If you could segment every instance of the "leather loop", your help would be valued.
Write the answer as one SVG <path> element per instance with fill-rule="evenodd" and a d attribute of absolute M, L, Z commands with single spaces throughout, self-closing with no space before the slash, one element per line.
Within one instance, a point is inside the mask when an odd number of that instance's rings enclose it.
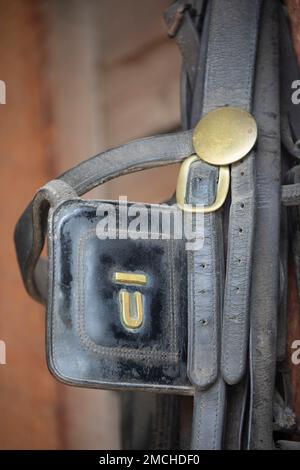
<path fill-rule="evenodd" d="M 232 165 L 231 178 L 231 204 L 229 217 L 228 238 L 227 263 L 224 299 L 222 342 L 222 373 L 225 380 L 228 384 L 236 384 L 241 380 L 246 371 L 248 338 L 249 334 L 249 302 L 252 260 L 253 240 L 253 235 L 255 220 L 254 152 L 253 151 L 242 160 Z M 232 11 L 236 11 L 236 18 L 232 19 L 227 15 L 223 27 L 231 32 L 226 42 L 223 41 L 217 52 L 226 54 L 225 47 L 232 51 L 226 64 L 214 59 L 212 67 L 216 83 L 215 88 L 223 91 L 215 98 L 217 106 L 236 105 L 251 112 L 251 106 L 253 86 L 261 1 L 250 2 L 246 0 L 241 2 L 230 2 L 226 7 Z M 218 24 L 216 28 L 216 37 L 212 44 L 216 43 L 216 47 L 221 43 L 222 25 Z M 218 77 L 222 77 L 221 67 L 231 71 L 226 81 L 221 78 L 218 85 Z M 219 10 L 215 18 L 222 18 Z M 214 57 L 214 49 L 208 52 Z"/>
<path fill-rule="evenodd" d="M 130 142 L 125 145 L 104 152 L 83 162 L 61 175 L 58 179 L 73 189 L 78 196 L 111 179 L 125 174 L 157 166 L 179 162 L 191 154 L 193 150 L 191 132 L 187 131 L 161 136 L 151 137 Z M 24 285 L 28 293 L 40 302 L 46 301 L 38 290 L 34 276 L 34 270 L 43 247 L 45 234 L 48 210 L 53 201 L 47 199 L 44 189 L 37 197 L 36 201 L 30 203 L 21 216 L 16 226 L 14 236 L 18 261 Z"/>

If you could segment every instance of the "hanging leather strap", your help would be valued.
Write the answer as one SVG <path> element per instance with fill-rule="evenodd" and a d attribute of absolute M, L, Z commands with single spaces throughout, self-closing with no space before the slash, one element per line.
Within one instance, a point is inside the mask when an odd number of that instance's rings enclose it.
<path fill-rule="evenodd" d="M 194 85 L 184 79 L 185 87 L 183 105 L 190 110 L 183 111 L 182 115 L 187 115 L 186 121 L 195 123 L 204 114 L 216 108 L 228 105 L 241 107 L 250 111 L 251 105 L 260 7 L 261 1 L 212 0 L 200 25 L 201 46 L 198 50 L 198 58 L 197 79 Z M 189 349 L 188 368 L 189 378 L 196 388 L 193 427 L 193 442 L 197 449 L 221 448 L 221 439 L 208 441 L 204 436 L 211 436 L 210 430 L 214 420 L 206 424 L 206 433 L 202 432 L 203 421 L 201 417 L 201 410 L 212 409 L 214 400 L 214 410 L 221 417 L 224 413 L 225 400 L 220 400 L 214 389 L 225 389 L 220 374 L 220 354 L 224 268 L 222 264 L 223 252 L 222 217 L 219 212 L 204 215 L 204 245 L 199 253 L 189 253 Z M 228 237 L 228 250 L 222 342 L 222 370 L 224 378 L 231 384 L 239 382 L 245 373 L 249 330 L 249 298 L 254 219 L 254 157 L 253 153 L 232 168 L 232 199 Z M 201 181 L 205 183 L 208 190 L 206 163 L 198 162 L 198 171 L 201 175 Z M 208 193 L 198 195 L 197 203 L 207 204 Z M 187 202 L 197 202 L 187 195 Z M 193 180 L 193 171 L 191 167 L 190 185 Z M 180 44 L 182 51 L 184 43 L 181 37 Z M 220 396 L 225 397 L 224 390 Z M 189 63 L 185 68 L 189 71 Z"/>
<path fill-rule="evenodd" d="M 247 351 L 249 332 L 249 301 L 252 263 L 253 237 L 255 222 L 255 200 L 254 167 L 255 151 L 253 151 L 241 161 L 231 166 L 231 204 L 229 217 L 227 263 L 224 302 L 222 340 L 222 373 L 225 380 L 228 384 L 236 384 L 241 380 L 246 371 Z M 215 36 L 210 38 L 208 55 L 214 57 L 210 72 L 215 82 L 211 100 L 216 107 L 229 105 L 237 106 L 252 112 L 252 99 L 256 58 L 257 42 L 260 14 L 261 0 L 251 2 L 245 1 L 233 1 L 223 6 L 223 2 L 218 2 L 219 10 L 216 14 L 218 21 L 214 30 Z M 228 11 L 235 13 L 222 16 L 221 10 L 225 6 Z M 217 50 L 222 59 L 215 58 Z M 224 41 L 226 31 L 230 32 Z M 215 49 L 210 50 L 215 41 Z"/>
<path fill-rule="evenodd" d="M 222 228 L 222 216 L 221 212 L 204 215 L 204 241 L 202 249 L 188 252 L 188 337 L 188 375 L 195 388 L 194 405 L 191 448 L 196 450 L 207 449 L 214 450 L 221 449 L 223 436 L 226 401 L 225 385 L 220 375 L 220 355 L 222 312 L 222 303 L 224 276 L 224 258 Z M 202 97 L 205 93 L 203 77 L 199 73 L 199 69 L 205 70 L 204 62 L 206 59 L 203 47 L 208 41 L 209 8 L 202 23 L 197 25 L 199 37 L 201 36 L 201 46 L 197 51 L 198 62 L 195 74 L 197 78 L 194 84 L 184 78 L 185 68 L 189 69 L 189 64 L 183 66 L 183 77 L 182 92 L 185 97 L 182 101 L 182 115 L 186 116 L 186 126 L 193 119 L 199 119 L 202 114 Z M 218 169 L 199 160 L 191 166 L 186 198 L 186 202 L 193 205 L 199 204 L 208 205 L 212 203 L 215 198 L 218 174 Z M 186 45 L 182 40 L 181 49 Z M 202 32 L 204 22 L 206 26 Z"/>
<path fill-rule="evenodd" d="M 273 401 L 275 381 L 277 321 L 279 298 L 279 241 L 280 219 L 280 168 L 281 164 L 280 145 L 278 54 L 278 3 L 271 0 L 265 0 L 262 19 L 263 28 L 261 28 L 256 71 L 256 84 L 254 98 L 254 114 L 259 127 L 256 161 L 256 190 L 257 194 L 255 236 L 255 246 L 253 262 L 250 313 L 251 322 L 250 329 L 250 343 L 251 403 L 249 419 L 249 434 L 248 449 L 271 449 L 273 445 Z"/>

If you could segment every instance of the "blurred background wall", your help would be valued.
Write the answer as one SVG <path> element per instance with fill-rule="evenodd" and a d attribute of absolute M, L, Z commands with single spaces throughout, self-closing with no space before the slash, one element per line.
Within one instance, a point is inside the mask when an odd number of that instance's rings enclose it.
<path fill-rule="evenodd" d="M 14 223 L 38 187 L 64 170 L 89 156 L 133 138 L 176 129 L 179 124 L 179 91 L 180 57 L 175 44 L 167 38 L 162 13 L 170 0 L 0 0 L 0 79 L 7 83 L 7 103 L 0 106 L 0 190 L 1 212 L 0 235 L 0 339 L 5 340 L 7 347 L 7 364 L 0 367 L 0 449 L 40 449 L 115 448 L 119 447 L 118 424 L 118 399 L 115 393 L 71 388 L 56 382 L 47 370 L 44 349 L 44 309 L 29 298 L 22 287 L 16 263 L 12 238 Z M 93 192 L 96 197 L 113 198 L 126 193 L 129 199 L 158 202 L 170 196 L 175 186 L 177 167 L 169 167 L 130 175 L 106 184 Z M 300 337 L 299 324 L 292 332 Z M 297 1 L 289 1 L 291 8 L 297 7 Z M 295 388 L 298 379 L 294 372 Z"/>
<path fill-rule="evenodd" d="M 13 228 L 17 218 L 38 187 L 76 163 L 111 146 L 119 144 L 133 138 L 174 129 L 179 123 L 178 88 L 180 59 L 176 46 L 167 37 L 161 15 L 169 0 L 0 0 L 0 79 L 6 82 L 7 91 L 6 104 L 0 106 L 0 153 L 1 195 L 0 336 L 7 345 L 7 364 L 0 367 L 0 448 L 69 448 L 114 448 L 119 445 L 118 426 L 118 401 L 115 393 L 70 388 L 55 381 L 47 370 L 44 349 L 44 308 L 33 302 L 24 291 L 17 268 L 12 240 Z M 150 171 L 129 176 L 105 185 L 93 195 L 110 198 L 126 193 L 131 200 L 159 201 L 169 196 L 174 188 L 176 169 Z"/>

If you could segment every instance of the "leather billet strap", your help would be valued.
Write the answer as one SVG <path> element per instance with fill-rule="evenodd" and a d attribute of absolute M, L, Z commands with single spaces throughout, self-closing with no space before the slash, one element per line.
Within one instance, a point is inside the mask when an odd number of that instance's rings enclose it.
<path fill-rule="evenodd" d="M 192 153 L 193 149 L 192 145 L 191 132 L 187 131 L 137 140 L 102 153 L 83 162 L 63 174 L 57 178 L 70 188 L 70 192 L 74 191 L 78 196 L 82 195 L 97 186 L 113 178 L 129 173 L 153 167 L 175 163 L 181 161 Z M 25 287 L 29 294 L 38 301 L 45 303 L 44 286 L 41 293 L 37 285 L 41 277 L 34 274 L 36 269 L 41 271 L 37 264 L 43 247 L 49 206 L 47 191 L 43 190 L 38 192 L 36 197 L 27 207 L 17 223 L 14 236 L 18 261 Z M 62 190 L 62 196 L 66 193 Z"/>
<path fill-rule="evenodd" d="M 191 449 L 200 450 L 206 449 L 215 450 L 221 449 L 223 436 L 226 401 L 225 383 L 220 375 L 220 365 L 223 287 L 224 281 L 224 257 L 222 223 L 222 211 L 204 215 L 204 234 L 203 247 L 194 251 L 188 251 L 188 376 L 195 388 Z M 211 205 L 215 198 L 218 173 L 218 169 L 199 160 L 191 165 L 186 202 L 194 206 L 198 204 Z"/>
<path fill-rule="evenodd" d="M 188 299 L 189 321 L 188 360 L 188 372 L 189 378 L 194 385 L 201 390 L 205 390 L 216 382 L 219 372 L 222 316 L 221 318 L 223 289 L 224 263 L 222 225 L 221 212 L 208 214 L 203 217 L 204 221 L 203 233 L 204 233 L 203 247 L 188 252 Z M 218 170 L 219 169 L 199 161 L 192 164 L 189 177 L 188 192 L 186 199 L 187 203 L 195 206 L 196 204 L 211 205 L 215 198 Z"/>
<path fill-rule="evenodd" d="M 222 343 L 222 367 L 223 377 L 231 384 L 239 382 L 245 373 L 249 330 L 249 302 L 254 221 L 254 157 L 253 153 L 232 168 L 232 201 L 229 220 L 227 270 L 224 302 L 222 342 L 221 338 L 223 286 L 224 281 L 222 219 L 222 211 L 204 215 L 204 245 L 199 253 L 189 253 L 189 345 L 188 368 L 189 378 L 196 388 L 193 427 L 193 444 L 195 449 L 208 449 L 215 448 L 216 442 L 205 439 L 202 429 L 201 409 L 212 409 L 213 396 L 215 399 L 214 408 L 220 416 L 224 416 L 225 398 L 220 402 L 215 393 L 209 394 L 210 387 L 224 387 L 220 370 L 220 344 Z M 198 80 L 193 84 L 190 80 L 190 64 L 185 64 L 183 71 L 182 104 L 186 122 L 195 124 L 202 115 L 216 108 L 228 105 L 240 107 L 251 111 L 251 107 L 259 17 L 261 1 L 254 2 L 231 0 L 222 1 L 212 0 L 208 4 L 205 17 L 198 26 L 201 37 L 201 46 L 198 51 L 198 68 L 196 74 Z M 198 162 L 198 169 L 204 182 L 207 171 L 205 162 Z M 210 185 L 206 183 L 207 191 L 206 196 L 199 194 L 197 203 L 206 204 Z M 207 436 L 214 422 L 206 422 Z M 178 41 L 182 51 L 184 44 L 181 36 Z M 195 170 L 191 166 L 191 176 Z M 198 406 L 199 399 L 203 405 Z M 182 58 L 188 57 L 187 52 Z M 205 406 L 207 398 L 209 405 Z"/>
<path fill-rule="evenodd" d="M 193 425 L 191 448 L 198 450 L 220 450 L 222 447 L 224 427 L 225 413 L 226 393 L 225 384 L 222 378 L 219 378 L 210 388 L 204 391 L 196 390 L 194 400 Z"/>
<path fill-rule="evenodd" d="M 281 174 L 279 97 L 278 30 L 278 2 L 267 0 L 264 4 L 262 15 L 262 26 L 260 34 L 255 81 L 254 105 L 253 110 L 259 129 L 257 145 L 256 164 L 256 200 L 255 247 L 253 261 L 250 312 L 251 323 L 250 328 L 250 381 L 251 399 L 249 415 L 249 428 L 248 449 L 271 449 L 273 445 L 272 422 L 274 389 L 275 383 L 277 320 L 279 296 L 279 250 Z"/>
<path fill-rule="evenodd" d="M 181 124 L 183 129 L 188 129 L 194 127 L 199 119 L 199 106 L 203 89 L 203 83 L 205 67 L 207 36 L 207 27 L 209 20 L 207 0 L 195 0 L 190 2 L 186 2 L 182 0 L 177 0 L 165 11 L 164 16 L 169 32 L 172 31 L 175 39 L 182 55 L 181 99 Z M 192 115 L 196 115 L 194 121 Z M 175 31 L 174 25 L 177 27 Z M 180 11 L 180 16 L 177 15 Z"/>
<path fill-rule="evenodd" d="M 195 16 L 199 17 L 203 8 L 204 8 L 205 1 L 198 2 L 198 6 L 201 11 L 196 11 L 192 6 L 179 0 L 174 2 L 165 13 L 165 19 L 168 26 L 168 33 L 170 37 L 175 37 L 181 52 L 188 76 L 192 89 L 195 83 L 198 64 L 198 53 L 200 46 L 200 40 L 197 27 L 195 23 Z"/>
<path fill-rule="evenodd" d="M 220 375 L 220 357 L 223 285 L 224 281 L 224 258 L 222 228 L 222 216 L 220 212 L 203 215 L 204 227 L 204 239 L 203 246 L 200 250 L 188 252 L 188 376 L 195 388 L 191 448 L 197 450 L 209 449 L 214 450 L 221 449 L 224 429 L 224 419 L 226 404 L 225 384 Z M 177 37 L 181 51 L 187 50 L 183 55 L 181 94 L 181 112 L 185 128 L 190 127 L 193 115 L 196 124 L 202 114 L 202 97 L 205 92 L 204 81 L 206 54 L 206 46 L 208 39 L 208 26 L 210 22 L 210 16 L 207 9 L 206 14 L 202 22 L 194 25 L 198 28 L 198 34 L 201 39 L 201 45 L 197 52 L 197 68 L 195 72 L 196 80 L 190 81 L 190 72 L 191 68 L 189 45 L 185 40 L 184 36 Z M 191 165 L 187 188 L 186 202 L 193 205 L 197 204 L 208 205 L 212 203 L 215 197 L 218 174 L 218 169 L 203 162 L 199 160 Z M 198 12 L 203 6 L 203 2 L 194 2 L 194 6 L 199 6 Z"/>
<path fill-rule="evenodd" d="M 249 316 L 249 301 L 253 243 L 255 190 L 254 181 L 254 151 L 240 162 L 233 164 L 231 170 L 231 204 L 229 217 L 227 263 L 224 300 L 222 340 L 222 373 L 226 383 L 233 384 L 239 382 L 245 373 L 247 352 Z M 219 1 L 212 2 L 212 17 L 208 42 L 206 84 L 203 109 L 204 113 L 216 108 L 227 105 L 240 107 L 251 112 L 252 97 L 261 1 L 244 1 L 229 0 L 224 3 Z M 222 15 L 224 7 L 233 15 Z"/>
<path fill-rule="evenodd" d="M 201 24 L 201 35 L 209 35 L 200 43 L 203 48 L 198 50 L 199 63 L 197 72 L 199 77 L 193 88 L 189 79 L 190 98 L 186 89 L 184 106 L 188 108 L 190 102 L 193 103 L 188 121 L 194 123 L 202 115 L 216 108 L 228 105 L 240 107 L 251 111 L 251 106 L 257 39 L 261 1 L 250 2 L 233 0 L 220 1 L 211 0 L 208 5 L 206 15 Z M 225 286 L 223 332 L 222 337 L 222 370 L 225 380 L 230 384 L 238 383 L 245 373 L 249 327 L 249 306 L 251 261 L 253 244 L 255 190 L 254 181 L 254 151 L 248 157 L 232 166 L 232 201 L 230 213 L 228 240 L 227 272 Z M 182 36 L 178 40 L 181 50 L 191 47 L 189 42 L 184 43 Z M 188 72 L 191 68 L 190 60 L 185 68 Z M 224 16 L 224 11 L 234 12 Z M 190 57 L 185 53 L 182 58 Z M 191 74 L 187 72 L 188 80 Z"/>

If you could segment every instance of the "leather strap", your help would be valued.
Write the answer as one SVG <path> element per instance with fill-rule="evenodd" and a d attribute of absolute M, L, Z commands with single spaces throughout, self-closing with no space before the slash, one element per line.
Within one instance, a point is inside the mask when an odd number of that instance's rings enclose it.
<path fill-rule="evenodd" d="M 222 340 L 222 373 L 225 380 L 228 384 L 237 384 L 246 372 L 248 338 L 249 334 L 249 302 L 253 244 L 253 234 L 255 223 L 254 206 L 255 202 L 254 167 L 255 151 L 239 162 L 231 166 L 231 204 L 229 218 L 227 264 L 224 301 Z M 220 37 L 216 47 L 226 60 L 226 65 L 215 59 L 212 68 L 214 77 L 222 76 L 222 72 L 227 71 L 229 77 L 222 82 L 222 92 L 217 98 L 217 106 L 228 104 L 246 109 L 251 112 L 251 107 L 258 32 L 261 1 L 250 2 L 246 0 L 241 2 L 234 1 L 227 5 L 228 10 L 236 13 L 234 20 L 227 14 L 223 20 L 223 29 L 230 31 L 229 37 L 223 42 L 221 24 L 215 25 Z M 222 17 L 219 11 L 216 17 L 221 21 Z M 214 51 L 208 51 L 214 57 Z M 221 90 L 220 85 L 216 89 Z"/>
<path fill-rule="evenodd" d="M 193 103 L 193 123 L 203 114 L 218 107 L 229 105 L 251 109 L 252 86 L 255 61 L 257 32 L 259 19 L 260 1 L 251 2 L 232 0 L 212 0 L 202 26 L 202 34 L 208 34 L 203 43 L 208 44 L 207 49 L 199 49 L 197 80 L 194 89 L 189 88 L 186 80 L 183 104 L 188 108 L 191 98 Z M 237 383 L 245 372 L 248 335 L 248 320 L 250 279 L 254 218 L 254 181 L 253 154 L 232 169 L 232 202 L 230 214 L 228 262 L 225 298 L 225 314 L 223 327 L 222 356 L 223 374 L 228 383 Z M 190 379 L 197 389 L 194 407 L 198 417 L 194 417 L 193 434 L 199 436 L 199 428 L 202 424 L 197 403 L 201 396 L 201 390 L 207 389 L 217 380 L 219 368 L 219 357 L 215 339 L 220 328 L 221 310 L 220 300 L 223 290 L 219 275 L 223 272 L 221 255 L 223 242 L 220 213 L 204 215 L 205 242 L 201 253 L 189 253 L 189 298 L 190 302 L 189 315 L 189 352 L 188 371 Z M 208 443 L 193 439 L 197 444 L 197 448 L 211 448 Z M 198 167 L 202 169 L 202 180 L 205 173 L 205 164 L 199 162 Z M 207 54 L 204 73 L 203 66 L 204 50 Z M 200 196 L 197 202 L 205 203 L 205 198 Z M 224 16 L 224 11 L 232 13 Z M 216 410 L 220 405 L 215 402 Z M 185 121 L 191 121 L 190 115 Z M 217 354 L 211 354 L 214 348 Z"/>
<path fill-rule="evenodd" d="M 255 248 L 253 260 L 250 312 L 251 323 L 250 330 L 251 403 L 249 421 L 249 434 L 248 449 L 273 449 L 273 443 L 273 404 L 276 358 L 276 334 L 278 305 L 279 267 L 280 194 L 280 143 L 278 63 L 278 3 L 271 0 L 265 0 L 262 19 L 263 28 L 261 29 L 256 72 L 256 83 L 254 99 L 254 113 L 259 129 L 257 146 L 256 165 L 256 188 L 257 194 L 255 236 Z"/>
<path fill-rule="evenodd" d="M 205 83 L 203 94 L 203 113 L 227 104 L 241 106 L 249 110 L 252 92 L 252 80 L 255 61 L 256 43 L 260 2 L 255 2 L 255 5 L 231 1 L 225 2 L 211 1 L 210 18 L 208 36 L 208 45 L 205 78 L 196 83 Z M 253 233 L 251 227 L 254 222 L 254 210 L 253 157 L 247 158 L 244 163 L 237 164 L 233 170 L 232 203 L 229 231 L 228 276 L 226 283 L 224 328 L 223 339 L 223 374 L 229 383 L 237 383 L 245 372 L 248 333 L 247 325 L 249 294 L 249 271 L 251 267 L 251 260 Z M 218 356 L 213 363 L 207 356 L 207 343 L 212 340 L 212 334 L 208 334 L 205 342 L 196 313 L 190 308 L 190 322 L 193 332 L 190 336 L 189 343 L 190 358 L 189 365 L 189 377 L 198 388 L 205 389 L 216 380 Z M 220 270 L 214 265 L 210 273 L 209 283 L 205 277 L 205 284 L 195 264 L 189 267 L 194 276 L 197 271 L 197 286 L 209 284 L 210 297 L 216 291 L 220 296 L 220 289 L 214 289 L 215 274 Z M 196 311 L 212 320 L 214 308 L 212 302 L 207 304 L 200 298 Z M 213 226 L 217 215 L 205 216 L 205 229 L 208 239 L 214 240 Z M 213 264 L 214 256 L 218 251 L 210 249 L 211 245 L 205 242 L 202 257 L 207 254 L 208 264 Z M 222 15 L 223 7 L 227 11 L 240 11 L 247 17 L 247 28 L 243 16 L 236 15 L 234 22 L 229 15 Z M 202 105 L 202 96 L 200 100 L 193 94 L 194 110 Z M 229 38 L 224 43 L 224 35 L 229 29 L 231 32 L 232 44 Z M 198 292 L 194 285 L 189 295 L 199 298 Z M 235 72 L 224 77 L 224 70 L 228 71 L 228 66 Z M 240 64 L 236 65 L 236 57 L 245 61 L 244 67 Z M 228 64 L 228 50 L 235 51 L 230 56 Z M 211 331 L 216 322 L 211 322 Z M 199 110 L 193 117 L 199 116 Z M 195 255 L 189 255 L 195 261 Z M 236 268 L 238 274 L 234 276 Z M 241 295 L 236 295 L 241 291 Z M 221 233 L 220 229 L 216 232 Z"/>
<path fill-rule="evenodd" d="M 226 396 L 224 383 L 219 374 L 220 352 L 220 338 L 224 265 L 223 256 L 222 217 L 220 212 L 204 215 L 204 243 L 201 250 L 188 252 L 188 300 L 189 322 L 188 355 L 188 374 L 191 381 L 196 387 L 194 403 L 191 449 L 220 449 L 222 444 Z M 201 37 L 201 46 L 198 50 L 198 59 L 195 86 L 191 88 L 183 66 L 182 95 L 182 115 L 185 116 L 184 125 L 189 125 L 192 116 L 191 97 L 193 105 L 193 119 L 199 120 L 202 113 L 202 97 L 205 92 L 203 76 L 205 55 L 202 45 L 207 43 L 209 16 L 207 11 L 203 24 L 205 24 L 204 32 Z M 186 201 L 192 204 L 211 204 L 215 197 L 218 169 L 200 161 L 191 165 Z"/>
<path fill-rule="evenodd" d="M 189 84 L 192 90 L 195 83 L 198 64 L 198 53 L 200 46 L 200 41 L 197 26 L 193 19 L 192 14 L 195 18 L 196 12 L 199 16 L 204 7 L 204 1 L 198 2 L 199 12 L 197 12 L 183 0 L 177 0 L 165 12 L 164 17 L 169 30 L 169 36 L 175 37 L 177 43 L 182 55 L 189 81 Z"/>
<path fill-rule="evenodd" d="M 226 393 L 224 381 L 220 378 L 214 385 L 207 390 L 203 391 L 196 390 L 194 401 L 193 424 L 192 442 L 191 447 L 192 449 L 201 450 L 220 450 L 222 446 L 225 411 L 225 395 Z"/>
<path fill-rule="evenodd" d="M 191 382 L 201 390 L 205 390 L 215 383 L 219 374 L 219 365 L 220 359 L 222 295 L 223 291 L 224 261 L 222 227 L 222 218 L 220 212 L 216 214 L 211 213 L 204 216 L 204 241 L 202 249 L 188 251 L 188 285 L 189 327 L 188 350 L 188 375 Z M 191 167 L 188 186 L 187 203 L 194 205 L 199 204 L 209 205 L 214 201 L 216 190 L 218 172 L 217 168 L 199 161 L 194 163 Z"/>
<path fill-rule="evenodd" d="M 237 385 L 231 386 L 227 386 L 227 401 L 226 418 L 224 438 L 224 449 L 229 450 L 239 450 L 243 448 L 245 431 L 247 418 L 247 414 L 249 390 L 249 375 L 247 374 Z"/>
<path fill-rule="evenodd" d="M 209 21 L 209 14 L 210 6 L 207 1 L 201 0 L 195 0 L 189 3 L 189 8 L 185 10 L 177 32 L 174 36 L 182 55 L 183 60 L 182 65 L 181 94 L 181 113 L 182 129 L 193 128 L 199 119 L 201 107 L 201 99 L 202 97 L 206 55 L 207 39 L 208 33 L 207 28 Z M 173 24 L 176 19 L 176 12 L 181 11 L 187 4 L 184 0 L 180 0 L 174 2 L 166 11 L 164 16 L 168 27 Z"/>
<path fill-rule="evenodd" d="M 165 165 L 182 161 L 193 152 L 191 131 L 153 137 L 132 141 L 125 145 L 106 151 L 83 162 L 56 178 L 67 184 L 79 196 L 89 191 L 98 185 L 121 175 L 161 165 Z M 45 198 L 38 195 L 34 202 L 30 203 L 21 216 L 16 226 L 14 237 L 18 261 L 24 285 L 28 293 L 38 301 L 44 302 L 45 298 L 38 288 L 34 274 L 44 243 L 44 237 L 49 206 Z"/>
<path fill-rule="evenodd" d="M 224 382 L 219 373 L 220 353 L 220 336 L 222 317 L 222 310 L 224 263 L 222 227 L 222 216 L 220 212 L 204 215 L 204 241 L 202 249 L 188 252 L 188 311 L 189 317 L 188 334 L 188 376 L 196 388 L 195 392 L 192 433 L 192 449 L 201 450 L 207 449 L 212 450 L 221 449 L 223 433 L 226 397 Z M 200 203 L 206 205 L 212 203 L 215 197 L 218 169 L 200 161 L 195 163 L 191 166 L 188 189 L 187 202 L 193 205 Z"/>

